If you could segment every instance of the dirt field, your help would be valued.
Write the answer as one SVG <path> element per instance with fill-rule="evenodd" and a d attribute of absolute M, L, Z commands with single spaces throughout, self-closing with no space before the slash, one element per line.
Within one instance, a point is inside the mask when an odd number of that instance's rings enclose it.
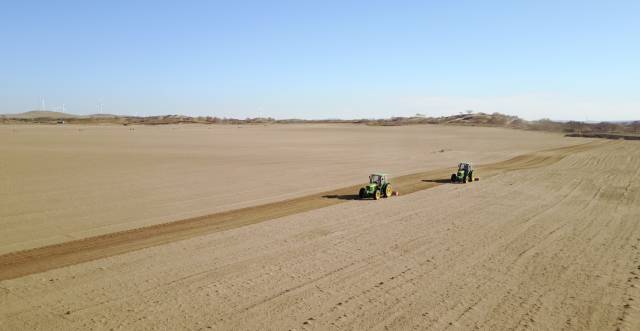
<path fill-rule="evenodd" d="M 508 143 L 490 145 L 491 137 L 506 131 L 475 128 L 438 128 L 429 141 L 447 141 L 446 130 L 460 130 L 468 134 L 488 132 L 472 144 L 494 149 L 482 159 L 486 165 L 480 168 L 481 181 L 470 184 L 448 184 L 438 180 L 447 173 L 434 167 L 406 169 L 396 184 L 413 193 L 379 201 L 349 200 L 342 191 L 299 198 L 261 210 L 249 208 L 214 214 L 173 224 L 168 234 L 184 240 L 165 240 L 158 236 L 159 243 L 144 244 L 154 227 L 128 233 L 130 246 L 123 246 L 123 254 L 83 261 L 81 255 L 68 255 L 67 266 L 39 273 L 27 270 L 21 278 L 6 276 L 0 283 L 0 329 L 300 329 L 550 329 L 635 330 L 640 328 L 640 191 L 640 143 L 629 141 L 568 140 L 543 134 L 537 143 L 527 132 L 516 132 Z M 207 227 L 201 224 L 228 224 L 216 218 L 231 214 L 241 220 L 251 214 L 262 215 L 285 208 L 303 212 L 240 226 Z M 44 255 L 49 262 L 66 255 L 45 255 L 70 246 L 73 242 L 0 258 L 0 265 L 10 259 L 24 263 Z M 536 143 L 553 147 L 581 144 L 539 152 L 518 151 L 519 142 L 532 149 Z M 410 128 L 407 134 L 384 127 L 384 134 L 421 136 L 427 128 Z M 118 240 L 108 241 L 95 251 L 103 252 L 118 246 Z M 437 158 L 424 151 L 419 156 L 437 163 Z M 380 128 L 362 128 L 361 136 Z M 193 128 L 195 136 L 207 128 Z M 350 185 L 347 179 L 333 188 Z M 81 242 L 91 248 L 92 238 Z M 398 151 L 396 162 L 400 165 L 402 156 Z"/>
<path fill-rule="evenodd" d="M 502 129 L 430 126 L 394 127 L 373 127 L 346 125 L 204 126 L 196 125 L 152 126 L 37 126 L 1 125 L 0 133 L 0 254 L 182 219 L 288 199 L 360 183 L 373 171 L 385 171 L 395 176 L 455 165 L 459 160 L 468 159 L 483 163 L 506 159 L 522 153 L 585 142 L 582 138 L 564 138 L 559 135 Z"/>
<path fill-rule="evenodd" d="M 627 171 L 640 160 L 638 145 L 610 141 L 556 160 L 551 152 L 542 162 L 528 162 L 513 169 L 496 167 L 493 177 L 471 185 L 447 185 L 380 202 L 353 201 L 305 213 L 31 276 L 3 282 L 7 311 L 6 326 L 12 328 L 26 322 L 28 327 L 134 327 L 295 328 L 357 327 L 431 328 L 555 328 L 559 325 L 576 329 L 633 329 L 638 323 L 634 301 L 638 300 L 635 275 L 640 262 L 637 247 L 640 234 L 636 221 L 640 216 L 637 205 L 640 181 L 638 171 Z M 451 201 L 459 201 L 461 205 L 451 209 Z"/>

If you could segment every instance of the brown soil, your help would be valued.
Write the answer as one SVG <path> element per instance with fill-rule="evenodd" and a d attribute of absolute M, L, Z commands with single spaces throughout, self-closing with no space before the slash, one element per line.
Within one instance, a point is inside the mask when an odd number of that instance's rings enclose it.
<path fill-rule="evenodd" d="M 465 185 L 445 184 L 379 201 L 324 199 L 333 205 L 254 224 L 211 233 L 0 282 L 0 329 L 65 330 L 107 329 L 219 329 L 224 330 L 269 329 L 324 330 L 328 329 L 407 330 L 479 329 L 484 330 L 640 330 L 640 178 L 640 146 L 636 141 L 604 141 L 571 149 L 532 153 L 479 170 L 480 181 Z M 415 178 L 406 184 L 433 185 L 423 179 L 441 180 L 444 173 Z"/>
<path fill-rule="evenodd" d="M 354 199 L 359 186 L 353 186 L 340 189 L 283 201 L 219 213 L 136 229 L 108 234 L 34 249 L 11 253 L 0 256 L 0 280 L 4 280 L 124 253 L 218 231 L 222 231 L 282 217 L 328 206 Z M 560 148 L 523 155 L 504 161 L 478 166 L 475 173 L 491 176 L 507 171 L 535 168 L 549 165 L 560 160 L 570 154 L 590 149 L 601 145 L 595 142 L 579 145 Z M 447 181 L 450 169 L 443 169 L 395 177 L 391 183 L 403 195 L 430 188 Z"/>

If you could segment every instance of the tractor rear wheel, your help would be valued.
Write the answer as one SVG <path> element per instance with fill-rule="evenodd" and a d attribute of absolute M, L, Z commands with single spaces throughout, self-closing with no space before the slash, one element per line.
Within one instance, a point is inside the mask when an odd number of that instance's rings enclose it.
<path fill-rule="evenodd" d="M 379 200 L 381 198 L 381 194 L 380 190 L 376 188 L 374 194 L 374 200 Z"/>
<path fill-rule="evenodd" d="M 389 184 L 387 184 L 385 188 L 384 197 L 386 198 L 391 197 L 393 192 L 392 190 L 392 186 Z"/>
<path fill-rule="evenodd" d="M 359 199 L 363 200 L 366 196 L 366 192 L 365 188 L 361 188 L 359 191 Z"/>

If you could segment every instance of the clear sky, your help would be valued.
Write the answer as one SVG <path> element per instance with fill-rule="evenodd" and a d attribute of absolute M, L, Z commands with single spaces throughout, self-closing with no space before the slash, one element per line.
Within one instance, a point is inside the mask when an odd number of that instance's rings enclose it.
<path fill-rule="evenodd" d="M 141 115 L 164 114 L 206 115 L 237 118 L 267 116 L 282 118 L 372 118 L 421 114 L 435 116 L 468 110 L 511 113 L 529 119 L 623 120 L 640 119 L 640 1 L 314 1 L 53 1 L 4 1 L 0 5 L 0 113 L 15 113 L 39 108 L 43 96 L 49 110 L 57 110 L 65 103 L 67 113 L 94 114 L 100 101 L 105 113 Z"/>

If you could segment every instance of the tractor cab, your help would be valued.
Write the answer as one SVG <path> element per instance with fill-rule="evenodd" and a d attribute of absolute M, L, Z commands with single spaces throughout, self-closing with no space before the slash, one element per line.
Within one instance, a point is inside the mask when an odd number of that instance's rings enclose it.
<path fill-rule="evenodd" d="M 466 170 L 467 172 L 472 171 L 472 167 L 471 163 L 462 162 L 464 163 L 460 163 L 458 167 L 458 171 L 464 171 Z"/>
<path fill-rule="evenodd" d="M 377 185 L 381 187 L 383 185 L 387 183 L 387 175 L 385 174 L 371 174 L 369 177 L 369 184 L 373 184 Z"/>

